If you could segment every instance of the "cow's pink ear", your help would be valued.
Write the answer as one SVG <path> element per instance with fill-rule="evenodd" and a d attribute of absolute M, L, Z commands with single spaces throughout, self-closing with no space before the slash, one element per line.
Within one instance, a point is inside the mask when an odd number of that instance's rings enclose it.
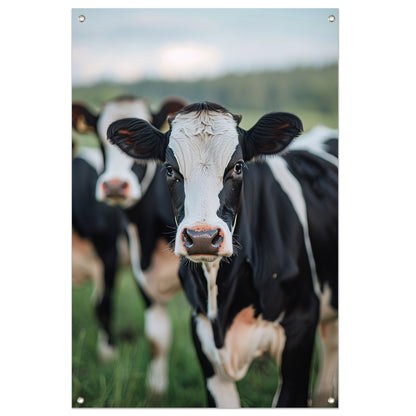
<path fill-rule="evenodd" d="M 256 156 L 278 154 L 286 148 L 294 138 L 298 136 L 303 130 L 303 126 L 301 120 L 293 114 L 281 112 L 265 114 L 251 129 L 240 134 L 240 144 L 243 150 L 244 159 L 249 160 Z"/>
<path fill-rule="evenodd" d="M 118 146 L 123 152 L 136 159 L 149 159 L 158 160 L 163 162 L 165 158 L 165 154 L 168 141 L 167 135 L 156 129 L 145 120 L 134 118 L 126 118 L 112 123 L 108 128 L 107 133 L 107 137 L 110 142 Z"/>
<path fill-rule="evenodd" d="M 97 116 L 92 114 L 84 105 L 77 103 L 72 103 L 72 126 L 77 132 L 81 133 L 96 132 L 96 126 L 98 118 Z"/>

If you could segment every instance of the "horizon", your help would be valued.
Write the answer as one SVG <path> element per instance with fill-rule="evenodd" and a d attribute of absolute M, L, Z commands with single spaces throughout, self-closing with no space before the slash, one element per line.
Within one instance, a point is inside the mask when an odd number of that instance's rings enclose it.
<path fill-rule="evenodd" d="M 165 79 L 145 77 L 137 80 L 122 80 L 122 81 L 111 79 L 107 79 L 103 78 L 91 83 L 83 84 L 73 84 L 73 89 L 92 88 L 107 85 L 121 86 L 132 85 L 148 82 L 150 83 L 155 82 L 172 83 L 170 84 L 181 83 L 194 83 L 212 81 L 214 82 L 221 79 L 231 77 L 242 77 L 256 75 L 279 73 L 289 73 L 298 70 L 306 70 L 311 69 L 315 70 L 320 69 L 325 69 L 333 66 L 338 67 L 338 62 L 330 62 L 326 63 L 313 65 L 302 65 L 279 69 L 249 70 L 246 72 L 227 72 L 216 76 L 208 77 L 210 76 L 192 79 Z"/>

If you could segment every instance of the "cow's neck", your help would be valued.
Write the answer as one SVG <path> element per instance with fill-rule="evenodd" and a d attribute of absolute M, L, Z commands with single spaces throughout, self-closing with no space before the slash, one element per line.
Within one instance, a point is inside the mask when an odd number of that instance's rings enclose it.
<path fill-rule="evenodd" d="M 240 247 L 238 254 L 230 258 L 208 263 L 202 263 L 200 268 L 199 279 L 203 278 L 207 289 L 204 295 L 205 299 L 201 302 L 206 305 L 205 314 L 209 319 L 211 323 L 215 342 L 217 348 L 221 348 L 224 342 L 225 334 L 227 328 L 232 322 L 236 314 L 244 307 L 252 305 L 256 310 L 257 303 L 255 296 L 255 292 L 252 286 L 252 277 L 250 261 L 246 261 L 249 257 L 245 251 L 245 244 Z M 247 230 L 241 228 L 241 224 L 238 219 L 235 229 L 237 235 L 242 236 Z"/>
<path fill-rule="evenodd" d="M 217 277 L 220 265 L 220 259 L 218 259 L 213 262 L 206 262 L 202 264 L 202 269 L 207 282 L 207 316 L 211 321 L 216 319 L 218 310 L 217 305 L 217 293 L 218 295 Z"/>
<path fill-rule="evenodd" d="M 205 315 L 211 322 L 216 348 L 222 348 L 226 330 L 240 310 L 247 306 L 254 306 L 257 315 L 258 301 L 252 278 L 252 248 L 250 242 L 250 233 L 245 211 L 241 206 L 237 214 L 237 219 L 233 234 L 238 246 L 237 251 L 231 258 L 196 264 L 190 263 L 183 258 L 181 262 L 180 277 L 187 297 L 196 312 Z"/>

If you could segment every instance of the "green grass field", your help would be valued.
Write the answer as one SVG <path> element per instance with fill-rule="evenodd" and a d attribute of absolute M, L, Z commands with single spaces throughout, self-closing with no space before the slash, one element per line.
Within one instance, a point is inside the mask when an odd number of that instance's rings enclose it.
<path fill-rule="evenodd" d="M 93 284 L 89 283 L 79 287 L 73 287 L 72 302 L 72 407 L 206 407 L 202 373 L 199 366 L 191 337 L 190 324 L 191 310 L 182 292 L 169 303 L 169 310 L 173 323 L 173 335 L 172 348 L 170 353 L 169 384 L 168 392 L 162 397 L 151 397 L 145 387 L 146 369 L 150 359 L 150 352 L 144 337 L 143 317 L 144 303 L 136 288 L 131 271 L 127 268 L 119 273 L 116 284 L 114 298 L 115 309 L 113 326 L 118 348 L 117 358 L 109 363 L 100 363 L 96 353 L 96 341 L 98 326 L 94 313 L 92 300 Z M 276 364 L 268 355 L 255 360 L 245 378 L 237 383 L 242 407 L 270 407 L 277 387 L 278 377 Z M 84 398 L 83 403 L 78 403 L 78 398 Z"/>

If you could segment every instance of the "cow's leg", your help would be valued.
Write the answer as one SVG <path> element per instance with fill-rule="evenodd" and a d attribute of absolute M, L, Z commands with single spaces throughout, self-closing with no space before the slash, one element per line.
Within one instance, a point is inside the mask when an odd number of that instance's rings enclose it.
<path fill-rule="evenodd" d="M 282 358 L 284 347 L 286 342 L 286 338 L 283 330 L 282 329 L 282 333 L 278 347 L 274 350 L 273 355 L 276 360 L 276 363 L 279 370 L 279 377 L 277 389 L 272 402 L 272 407 L 276 407 L 277 405 L 280 394 L 282 383 L 282 375 L 281 368 Z"/>
<path fill-rule="evenodd" d="M 319 303 L 316 297 L 312 296 L 308 306 L 303 304 L 286 315 L 281 325 L 285 328 L 286 341 L 282 357 L 281 373 L 282 381 L 279 397 L 277 403 L 277 407 L 307 407 L 311 363 L 314 345 L 314 341 L 319 314 Z"/>
<path fill-rule="evenodd" d="M 152 358 L 148 368 L 147 377 L 147 387 L 154 393 L 161 394 L 166 391 L 168 384 L 168 358 L 171 342 L 172 333 L 171 326 L 171 321 L 166 308 L 165 304 L 156 301 L 149 294 L 149 284 L 141 267 L 141 249 L 139 236 L 136 224 L 130 223 L 126 229 L 129 242 L 130 254 L 132 269 L 136 282 L 145 302 L 145 335 L 150 347 Z"/>
<path fill-rule="evenodd" d="M 195 347 L 202 371 L 204 376 L 208 407 L 231 408 L 240 408 L 240 401 L 238 392 L 234 381 L 227 378 L 221 374 L 215 371 L 213 366 L 204 352 L 201 343 L 200 335 L 198 335 L 197 326 L 197 320 L 196 315 L 192 315 L 191 323 L 192 325 L 192 334 Z M 208 337 L 213 335 L 206 334 Z"/>
<path fill-rule="evenodd" d="M 147 379 L 147 383 L 150 390 L 157 394 L 161 394 L 166 391 L 168 383 L 168 358 L 171 342 L 172 333 L 171 326 L 171 322 L 165 305 L 160 303 L 155 302 L 148 305 L 145 311 L 145 335 L 150 345 L 152 357 L 148 370 Z"/>
<path fill-rule="evenodd" d="M 338 319 L 336 318 L 328 322 L 320 324 L 321 334 L 321 344 L 320 371 L 317 386 L 314 395 L 313 405 L 318 407 L 330 404 L 337 403 L 338 397 Z"/>
<path fill-rule="evenodd" d="M 215 407 L 224 408 L 239 408 L 240 406 L 239 394 L 238 393 L 235 382 L 225 377 L 221 374 L 215 374 L 206 380 L 206 388 L 209 395 Z"/>
<path fill-rule="evenodd" d="M 98 334 L 97 347 L 100 358 L 104 361 L 107 361 L 115 357 L 115 351 L 113 337 L 111 326 L 113 290 L 117 267 L 117 255 L 116 246 L 111 244 L 105 245 L 98 242 L 95 246 L 97 252 L 103 263 L 104 271 L 104 289 L 101 297 L 97 297 L 95 306 L 96 314 L 101 326 Z"/>

